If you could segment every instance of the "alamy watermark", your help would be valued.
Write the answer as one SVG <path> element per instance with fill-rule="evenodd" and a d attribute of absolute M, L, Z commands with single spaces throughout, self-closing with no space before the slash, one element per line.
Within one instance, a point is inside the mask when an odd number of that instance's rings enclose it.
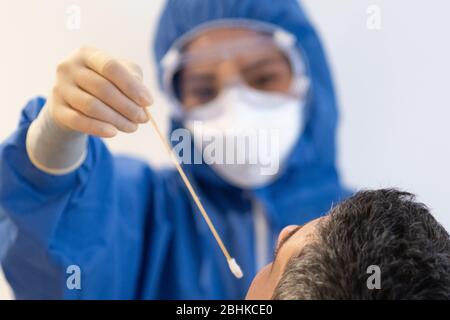
<path fill-rule="evenodd" d="M 77 5 L 71 5 L 66 8 L 67 19 L 66 20 L 66 27 L 67 29 L 72 31 L 81 29 L 81 7 Z"/>
<path fill-rule="evenodd" d="M 253 165 L 258 167 L 260 175 L 274 175 L 278 173 L 280 165 L 280 137 L 279 130 L 275 129 L 266 130 L 264 129 L 252 129 L 242 130 L 230 129 L 223 131 L 217 130 L 205 132 L 201 121 L 194 122 L 193 131 L 181 128 L 173 131 L 169 137 L 173 145 L 173 152 L 180 164 L 200 164 L 204 162 L 209 165 Z M 191 148 L 194 143 L 195 148 Z"/>
<path fill-rule="evenodd" d="M 81 290 L 81 268 L 77 265 L 69 265 L 66 270 L 67 277 L 66 281 L 66 285 L 67 289 L 72 290 Z"/>
<path fill-rule="evenodd" d="M 382 29 L 382 10 L 380 6 L 376 5 L 370 5 L 367 9 L 366 11 L 367 15 L 366 26 L 368 30 L 374 31 L 378 31 Z"/>
<path fill-rule="evenodd" d="M 377 265 L 371 265 L 366 269 L 367 274 L 370 274 L 366 282 L 367 287 L 370 291 L 375 289 L 380 290 L 381 288 L 381 268 Z"/>

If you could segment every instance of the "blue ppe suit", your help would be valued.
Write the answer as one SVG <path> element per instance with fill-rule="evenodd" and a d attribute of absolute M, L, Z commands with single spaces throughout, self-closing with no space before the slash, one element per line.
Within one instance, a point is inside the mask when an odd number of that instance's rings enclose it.
<path fill-rule="evenodd" d="M 243 269 L 245 278 L 238 280 L 233 277 L 221 252 L 175 169 L 155 170 L 139 159 L 111 155 L 102 140 L 96 137 L 88 137 L 88 158 L 75 172 L 61 176 L 53 176 L 36 169 L 29 160 L 25 148 L 25 139 L 28 128 L 46 102 L 43 98 L 32 99 L 24 108 L 18 128 L 0 147 L 0 250 L 4 272 L 17 298 L 72 299 L 243 299 L 257 269 L 255 258 L 255 233 L 253 211 L 255 202 L 264 209 L 268 225 L 267 251 L 273 249 L 278 232 L 286 225 L 305 223 L 327 212 L 331 206 L 350 194 L 342 187 L 335 163 L 335 132 L 337 120 L 337 108 L 329 69 L 318 37 L 296 0 L 169 0 L 162 14 L 155 42 L 155 51 L 158 64 L 175 40 L 193 28 L 206 22 L 224 18 L 257 20 L 277 25 L 295 35 L 307 58 L 312 83 L 307 105 L 305 128 L 278 180 L 266 187 L 249 191 L 238 190 L 220 178 L 205 164 L 184 166 L 225 244 Z M 80 269 L 80 288 L 71 286 L 73 265 Z M 173 119 L 172 130 L 182 125 Z"/>

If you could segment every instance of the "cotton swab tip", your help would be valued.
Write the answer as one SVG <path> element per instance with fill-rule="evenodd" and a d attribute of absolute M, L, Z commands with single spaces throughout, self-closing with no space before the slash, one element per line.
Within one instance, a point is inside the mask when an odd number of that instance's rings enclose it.
<path fill-rule="evenodd" d="M 228 260 L 228 264 L 231 271 L 235 277 L 239 279 L 243 277 L 243 273 L 240 267 L 237 263 L 235 259 L 233 258 L 232 258 Z"/>

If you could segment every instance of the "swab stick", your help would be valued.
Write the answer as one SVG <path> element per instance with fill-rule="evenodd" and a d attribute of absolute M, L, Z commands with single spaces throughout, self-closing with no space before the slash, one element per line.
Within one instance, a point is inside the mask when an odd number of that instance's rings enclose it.
<path fill-rule="evenodd" d="M 171 160 L 175 166 L 194 201 L 212 233 L 223 253 L 228 263 L 229 268 L 236 278 L 243 278 L 243 273 L 240 267 L 234 258 L 232 258 L 222 241 L 206 211 L 203 206 L 190 182 L 172 150 L 169 142 L 165 135 L 162 132 L 156 122 L 147 108 L 144 108 L 150 122 L 165 147 L 166 150 L 170 156 Z"/>

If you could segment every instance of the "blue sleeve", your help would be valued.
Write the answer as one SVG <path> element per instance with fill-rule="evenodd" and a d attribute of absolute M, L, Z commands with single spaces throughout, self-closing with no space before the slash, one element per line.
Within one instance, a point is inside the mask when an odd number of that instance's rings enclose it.
<path fill-rule="evenodd" d="M 28 158 L 25 148 L 25 137 L 30 123 L 38 114 L 46 100 L 38 98 L 28 103 L 22 112 L 20 124 L 16 132 L 0 145 L 0 216 L 2 237 L 15 238 L 8 250 L 0 248 L 4 253 L 2 264 L 5 274 L 18 299 L 38 298 L 43 299 L 77 298 L 92 299 L 98 298 L 115 299 L 135 299 L 142 254 L 145 214 L 149 205 L 148 195 L 153 173 L 145 163 L 128 159 L 117 159 L 110 154 L 100 138 L 89 137 L 88 156 L 82 166 L 72 173 L 61 176 L 53 176 L 36 169 Z"/>

